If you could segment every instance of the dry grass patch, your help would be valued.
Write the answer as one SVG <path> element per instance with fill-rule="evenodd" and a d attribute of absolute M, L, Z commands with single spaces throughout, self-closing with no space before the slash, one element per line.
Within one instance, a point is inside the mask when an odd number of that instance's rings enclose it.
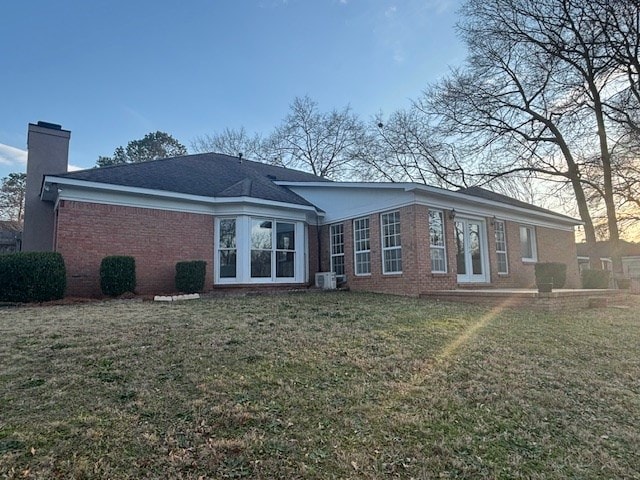
<path fill-rule="evenodd" d="M 396 297 L 338 292 L 334 293 L 227 298 L 168 304 L 115 301 L 95 304 L 0 309 L 0 478 L 517 478 L 640 478 L 640 435 L 640 331 L 636 308 L 591 310 L 569 315 L 506 311 Z"/>

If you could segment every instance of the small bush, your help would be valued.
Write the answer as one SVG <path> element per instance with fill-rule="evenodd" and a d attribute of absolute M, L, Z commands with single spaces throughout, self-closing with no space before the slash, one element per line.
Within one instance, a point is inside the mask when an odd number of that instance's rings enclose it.
<path fill-rule="evenodd" d="M 199 260 L 197 261 L 185 261 L 176 263 L 176 271 L 175 282 L 176 288 L 179 292 L 188 293 L 194 293 L 202 291 L 204 287 L 206 267 L 206 262 Z"/>
<path fill-rule="evenodd" d="M 535 272 L 536 282 L 538 285 L 542 283 L 552 283 L 554 288 L 562 288 L 566 282 L 566 271 L 567 267 L 565 263 L 551 262 L 545 263 L 537 263 L 535 266 Z"/>
<path fill-rule="evenodd" d="M 136 282 L 135 259 L 130 256 L 109 256 L 102 259 L 100 270 L 100 282 L 102 294 L 112 296 L 118 296 L 128 292 L 134 292 Z"/>
<path fill-rule="evenodd" d="M 66 287 L 66 270 L 62 254 L 55 252 L 19 252 L 0 256 L 0 301 L 19 302 L 46 301 L 59 299 L 63 298 Z"/>
<path fill-rule="evenodd" d="M 610 272 L 605 270 L 584 270 L 582 273 L 582 285 L 584 289 L 607 289 L 609 286 Z"/>

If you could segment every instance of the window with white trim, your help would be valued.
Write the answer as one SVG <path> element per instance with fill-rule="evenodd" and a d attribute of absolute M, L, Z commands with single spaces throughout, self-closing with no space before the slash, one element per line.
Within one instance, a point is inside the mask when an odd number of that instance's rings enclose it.
<path fill-rule="evenodd" d="M 358 275 L 367 275 L 371 273 L 370 244 L 370 232 L 369 217 L 354 220 L 354 252 L 355 274 Z"/>
<path fill-rule="evenodd" d="M 220 278 L 235 278 L 237 274 L 236 223 L 236 219 L 220 219 L 219 224 L 218 258 L 219 260 L 219 274 Z"/>
<path fill-rule="evenodd" d="M 400 213 L 396 211 L 389 213 L 381 214 L 382 253 L 383 267 L 383 273 L 402 273 L 402 255 L 401 242 L 400 219 Z"/>
<path fill-rule="evenodd" d="M 508 274 L 508 267 L 507 246 L 506 237 L 505 222 L 500 220 L 495 220 L 494 223 L 495 240 L 497 261 L 497 270 L 498 274 Z"/>
<path fill-rule="evenodd" d="M 444 229 L 444 217 L 442 211 L 429 210 L 429 217 L 430 250 L 431 264 L 431 271 L 435 273 L 447 273 L 446 254 L 446 247 Z"/>
<path fill-rule="evenodd" d="M 340 276 L 345 274 L 344 253 L 344 224 L 335 224 L 330 226 L 331 271 Z"/>
<path fill-rule="evenodd" d="M 536 242 L 535 231 L 534 227 L 530 226 L 521 225 L 519 231 L 520 229 L 520 234 L 521 256 L 523 261 L 533 262 L 537 261 L 537 249 Z"/>
<path fill-rule="evenodd" d="M 251 224 L 251 278 L 270 278 L 272 270 L 272 226 L 273 222 L 271 220 L 257 219 L 252 219 Z"/>
<path fill-rule="evenodd" d="M 214 282 L 222 284 L 260 283 L 301 283 L 305 281 L 306 271 L 305 267 L 306 243 L 305 227 L 303 221 L 255 217 L 247 215 L 239 215 L 232 218 L 217 218 L 215 225 Z"/>
<path fill-rule="evenodd" d="M 276 242 L 275 246 L 276 264 L 276 278 L 291 278 L 295 276 L 295 224 L 286 222 L 276 222 Z"/>

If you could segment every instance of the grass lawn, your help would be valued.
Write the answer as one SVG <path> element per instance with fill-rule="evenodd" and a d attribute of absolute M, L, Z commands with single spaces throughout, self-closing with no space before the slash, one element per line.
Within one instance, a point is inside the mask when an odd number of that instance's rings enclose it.
<path fill-rule="evenodd" d="M 640 478 L 640 302 L 636 296 L 632 308 L 591 309 L 565 315 L 484 308 L 389 296 L 338 292 L 334 293 L 220 298 L 173 304 L 121 301 L 76 305 L 0 309 L 0 478 L 421 478 Z"/>

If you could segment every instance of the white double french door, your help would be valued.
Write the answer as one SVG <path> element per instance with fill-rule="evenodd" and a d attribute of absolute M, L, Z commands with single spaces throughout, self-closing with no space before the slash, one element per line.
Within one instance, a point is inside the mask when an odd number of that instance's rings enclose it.
<path fill-rule="evenodd" d="M 456 256 L 457 262 L 457 277 L 458 283 L 481 283 L 488 282 L 489 277 L 486 227 L 485 220 L 465 218 L 456 218 L 454 223 L 455 227 Z"/>

